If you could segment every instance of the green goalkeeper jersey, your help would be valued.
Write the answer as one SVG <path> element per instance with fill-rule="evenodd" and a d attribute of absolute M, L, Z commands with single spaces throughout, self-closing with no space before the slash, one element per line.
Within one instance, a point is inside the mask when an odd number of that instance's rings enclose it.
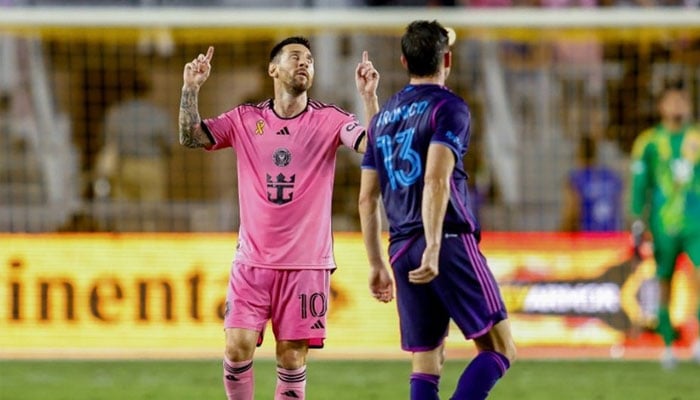
<path fill-rule="evenodd" d="M 696 233 L 700 234 L 700 130 L 689 124 L 677 132 L 672 132 L 659 125 L 643 132 L 635 141 L 632 152 L 631 212 L 636 217 L 640 217 L 647 212 L 650 231 L 670 235 Z"/>

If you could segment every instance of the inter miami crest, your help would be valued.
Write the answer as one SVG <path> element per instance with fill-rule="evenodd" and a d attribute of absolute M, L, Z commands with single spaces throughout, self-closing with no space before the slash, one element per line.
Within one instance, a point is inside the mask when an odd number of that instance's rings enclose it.
<path fill-rule="evenodd" d="M 277 148 L 273 154 L 273 161 L 277 167 L 284 167 L 288 165 L 291 161 L 291 153 L 288 149 L 284 148 Z"/>

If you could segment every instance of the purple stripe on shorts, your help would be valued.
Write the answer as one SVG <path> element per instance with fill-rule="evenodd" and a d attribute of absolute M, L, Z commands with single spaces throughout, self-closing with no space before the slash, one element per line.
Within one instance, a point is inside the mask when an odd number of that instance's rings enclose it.
<path fill-rule="evenodd" d="M 493 301 L 493 312 L 498 312 L 500 309 L 500 298 L 499 291 L 485 262 L 478 248 L 478 245 L 474 236 L 470 234 L 468 241 L 470 244 L 477 260 L 476 267 L 481 273 L 484 278 L 485 289 Z"/>
<path fill-rule="evenodd" d="M 458 206 L 459 210 L 464 216 L 468 224 L 470 225 L 471 229 L 476 229 L 477 225 L 475 221 L 470 218 L 470 214 L 466 206 L 463 202 L 461 196 L 458 196 L 454 191 L 456 184 L 453 176 L 451 179 L 451 192 L 453 192 L 451 198 L 455 199 Z"/>
<path fill-rule="evenodd" d="M 437 345 L 432 347 L 428 346 L 415 346 L 403 347 L 402 345 L 402 349 L 409 352 L 424 352 L 431 351 L 443 345 L 444 341 L 444 336 L 443 338 Z"/>
<path fill-rule="evenodd" d="M 468 339 L 473 339 L 481 336 L 487 333 L 494 326 L 493 322 L 489 321 L 486 327 L 485 327 L 479 331 L 470 334 L 465 336 Z"/>
<path fill-rule="evenodd" d="M 478 251 L 473 235 L 469 234 L 463 234 L 461 237 L 468 253 L 472 261 L 472 264 L 481 286 L 489 308 L 489 312 L 494 314 L 498 309 L 498 305 L 497 296 L 494 295 L 492 284 L 488 274 L 484 269 L 483 263 Z"/>
<path fill-rule="evenodd" d="M 405 253 L 408 251 L 408 250 L 413 244 L 420 236 L 420 234 L 418 234 L 408 240 L 405 245 L 396 252 L 390 259 L 390 264 L 392 264 Z"/>

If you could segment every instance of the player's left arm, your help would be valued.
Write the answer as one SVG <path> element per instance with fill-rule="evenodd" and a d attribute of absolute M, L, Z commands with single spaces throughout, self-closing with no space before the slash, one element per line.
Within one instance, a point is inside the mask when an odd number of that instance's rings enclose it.
<path fill-rule="evenodd" d="M 370 60 L 367 51 L 363 51 L 362 56 L 362 61 L 357 65 L 355 73 L 355 81 L 358 92 L 363 101 L 365 117 L 365 125 L 368 129 L 371 119 L 378 113 L 379 109 L 377 90 L 380 76 Z M 366 150 L 367 135 L 365 133 L 355 148 L 357 152 L 364 153 Z"/>
<path fill-rule="evenodd" d="M 443 230 L 443 224 L 450 195 L 450 181 L 456 161 L 455 154 L 451 148 L 439 142 L 434 142 L 429 146 L 427 158 L 422 199 L 422 216 L 426 246 L 422 259 L 420 267 L 409 272 L 409 281 L 413 283 L 427 283 L 433 280 L 439 273 L 439 267 L 438 263 Z"/>
<path fill-rule="evenodd" d="M 362 171 L 358 207 L 361 225 L 361 229 L 370 267 L 369 286 L 373 296 L 383 302 L 389 302 L 393 297 L 393 282 L 383 254 L 381 236 L 380 190 L 378 174 L 375 169 L 364 168 Z"/>

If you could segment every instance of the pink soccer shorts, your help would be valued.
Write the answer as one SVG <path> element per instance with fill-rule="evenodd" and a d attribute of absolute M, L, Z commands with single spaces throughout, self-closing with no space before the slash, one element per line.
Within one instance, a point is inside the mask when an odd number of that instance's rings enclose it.
<path fill-rule="evenodd" d="M 227 292 L 224 328 L 240 328 L 260 331 L 259 346 L 262 342 L 262 338 L 267 322 L 271 321 L 274 335 L 277 340 L 309 340 L 309 347 L 322 348 L 325 337 L 326 318 L 330 285 L 330 270 L 306 269 L 278 269 L 254 267 L 234 262 L 231 271 Z"/>

